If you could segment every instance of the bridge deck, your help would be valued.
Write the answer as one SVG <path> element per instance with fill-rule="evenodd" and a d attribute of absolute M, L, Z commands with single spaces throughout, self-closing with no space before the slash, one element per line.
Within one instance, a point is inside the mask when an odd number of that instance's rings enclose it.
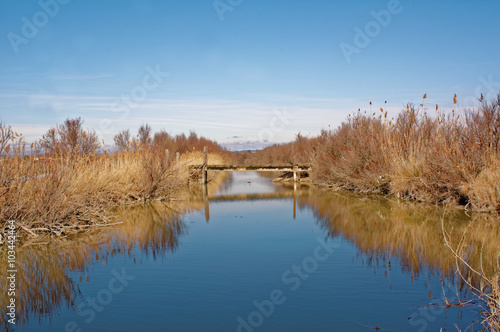
<path fill-rule="evenodd" d="M 290 172 L 294 170 L 292 165 L 207 165 L 206 169 L 210 171 L 290 171 Z M 311 166 L 302 164 L 295 165 L 297 171 L 307 171 L 311 170 Z M 192 165 L 191 168 L 194 169 L 198 169 L 202 167 L 202 165 Z"/>

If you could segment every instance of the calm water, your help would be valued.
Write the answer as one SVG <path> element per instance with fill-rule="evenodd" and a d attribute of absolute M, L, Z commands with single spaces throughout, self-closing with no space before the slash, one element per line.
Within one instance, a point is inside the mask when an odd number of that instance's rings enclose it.
<path fill-rule="evenodd" d="M 193 187 L 188 200 L 165 204 L 157 204 L 118 211 L 116 217 L 124 224 L 60 243 L 28 245 L 19 250 L 19 263 L 22 267 L 20 320 L 24 321 L 17 331 L 374 331 L 378 328 L 393 331 L 456 331 L 455 323 L 463 330 L 474 321 L 475 308 L 443 307 L 444 294 L 453 304 L 457 297 L 468 299 L 467 289 L 454 276 L 454 261 L 444 247 L 441 225 L 442 209 L 425 206 L 411 206 L 381 199 L 318 191 L 303 185 L 299 187 L 276 185 L 267 178 L 251 172 L 236 172 L 227 177 L 220 189 Z M 460 211 L 445 213 L 445 225 L 458 234 L 468 226 L 469 218 Z M 480 231 L 492 235 L 491 228 L 474 232 L 470 241 L 471 253 L 479 245 Z M 483 246 L 483 255 L 498 253 L 496 246 Z"/>

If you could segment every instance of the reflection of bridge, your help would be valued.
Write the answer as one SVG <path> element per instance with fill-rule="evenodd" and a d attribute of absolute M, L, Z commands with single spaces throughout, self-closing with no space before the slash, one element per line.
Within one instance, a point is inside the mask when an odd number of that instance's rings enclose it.
<path fill-rule="evenodd" d="M 248 200 L 262 200 L 275 199 L 292 197 L 296 194 L 292 191 L 284 191 L 286 192 L 267 193 L 245 194 L 225 195 L 208 197 L 208 201 L 227 201 Z"/>
<path fill-rule="evenodd" d="M 227 201 L 250 200 L 248 201 L 257 200 L 265 200 L 276 199 L 289 198 L 293 197 L 293 217 L 295 220 L 296 214 L 296 206 L 297 198 L 303 196 L 308 196 L 310 190 L 302 190 L 300 184 L 294 183 L 293 190 L 288 190 L 279 192 L 267 193 L 239 194 L 227 195 L 223 195 L 209 196 L 208 191 L 208 187 L 205 183 L 202 188 L 202 198 L 204 202 L 204 208 L 206 221 L 208 222 L 210 218 L 209 202 L 222 202 Z"/>

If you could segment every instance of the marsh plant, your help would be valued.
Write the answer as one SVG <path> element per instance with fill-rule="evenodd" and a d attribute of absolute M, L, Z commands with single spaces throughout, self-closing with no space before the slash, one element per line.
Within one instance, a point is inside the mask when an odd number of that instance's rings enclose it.
<path fill-rule="evenodd" d="M 61 236 L 84 231 L 93 226 L 108 226 L 114 222 L 109 217 L 109 209 L 115 206 L 143 203 L 149 200 L 167 200 L 179 195 L 180 190 L 188 181 L 190 164 L 201 163 L 202 153 L 198 149 L 209 141 L 193 133 L 188 137 L 181 135 L 175 138 L 153 135 L 147 126 L 138 132 L 143 135 L 136 140 L 125 143 L 129 148 L 110 153 L 106 150 L 98 150 L 100 146 L 94 132 L 82 128 L 83 121 L 78 118 L 68 120 L 62 125 L 50 129 L 40 142 L 27 145 L 23 137 L 8 127 L 2 125 L 2 137 L 7 137 L 9 141 L 3 149 L 4 153 L 0 161 L 0 235 L 5 233 L 6 220 L 15 220 L 22 235 L 36 236 L 45 233 Z M 212 142 L 212 151 L 223 151 Z M 211 154 L 210 161 L 221 157 L 217 154 Z M 176 152 L 180 152 L 177 160 Z"/>
<path fill-rule="evenodd" d="M 241 163 L 291 163 L 293 158 L 297 163 L 311 163 L 313 167 L 312 180 L 319 185 L 368 193 L 380 193 L 402 198 L 442 204 L 455 203 L 464 205 L 469 209 L 484 211 L 500 212 L 500 95 L 492 102 L 481 99 L 478 108 L 463 110 L 458 107 L 457 96 L 453 98 L 455 108 L 448 112 L 441 111 L 438 106 L 429 107 L 426 94 L 419 106 L 409 104 L 391 119 L 384 109 L 365 111 L 358 109 L 335 129 L 322 131 L 320 135 L 310 138 L 298 134 L 295 142 L 271 146 L 255 153 L 239 154 Z"/>

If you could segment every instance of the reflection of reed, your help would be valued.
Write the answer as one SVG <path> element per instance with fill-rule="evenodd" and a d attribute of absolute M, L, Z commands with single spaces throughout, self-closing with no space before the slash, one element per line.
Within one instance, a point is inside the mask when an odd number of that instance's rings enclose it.
<path fill-rule="evenodd" d="M 120 252 L 132 255 L 133 248 L 139 248 L 143 251 L 154 256 L 177 249 L 179 236 L 185 233 L 186 227 L 181 216 L 195 208 L 203 208 L 202 203 L 195 204 L 191 203 L 165 204 L 159 202 L 143 206 L 131 207 L 115 211 L 112 216 L 123 223 L 113 228 L 96 230 L 91 233 L 56 242 L 38 243 L 26 243 L 18 248 L 16 265 L 17 271 L 17 287 L 18 293 L 16 297 L 18 318 L 20 322 L 27 322 L 29 318 L 35 317 L 39 319 L 50 317 L 59 310 L 63 303 L 73 306 L 75 297 L 78 293 L 77 285 L 68 277 L 67 272 L 84 272 L 88 265 L 94 261 L 105 261 L 109 256 L 113 256 Z M 0 285 L 0 321 L 5 327 L 6 307 L 8 300 L 6 278 L 1 278 Z M 2 246 L 0 258 L 0 270 L 7 271 L 7 257 Z"/>
<path fill-rule="evenodd" d="M 51 246 L 45 245 L 19 249 L 17 253 L 16 264 L 17 273 L 16 276 L 16 300 L 18 319 L 21 323 L 27 321 L 31 313 L 38 317 L 42 317 L 50 314 L 54 309 L 58 309 L 64 301 L 69 303 L 75 291 L 73 283 L 66 275 L 64 265 L 61 258 L 60 252 L 53 252 Z M 7 286 L 5 278 L 2 276 L 0 283 L 0 313 L 1 315 L 0 322 L 4 325 L 6 317 L 6 307 L 10 298 L 7 293 Z M 2 252 L 0 260 L 0 268 L 4 271 L 8 271 L 6 255 Z"/>
<path fill-rule="evenodd" d="M 24 322 L 33 317 L 39 318 L 50 317 L 65 303 L 71 306 L 78 292 L 77 286 L 66 273 L 75 271 L 84 272 L 93 261 L 105 261 L 108 257 L 121 253 L 133 256 L 135 247 L 155 257 L 174 250 L 178 247 L 178 238 L 187 231 L 182 216 L 191 211 L 205 208 L 205 202 L 199 198 L 203 196 L 204 186 L 194 185 L 190 187 L 191 195 L 184 200 L 165 204 L 158 202 L 151 204 L 115 210 L 111 218 L 122 223 L 114 228 L 95 230 L 85 235 L 46 244 L 26 243 L 17 250 L 18 287 L 19 293 L 17 299 L 19 319 Z M 404 270 L 416 276 L 420 274 L 423 268 L 439 269 L 451 277 L 456 259 L 444 246 L 441 224 L 444 209 L 426 206 L 405 204 L 377 198 L 369 198 L 314 190 L 305 185 L 295 191 L 295 198 L 302 209 L 311 208 L 323 228 L 332 236 L 341 235 L 356 245 L 371 265 L 383 260 L 389 269 L 391 257 L 398 257 Z M 484 219 L 474 225 L 473 231 L 467 233 L 465 251 L 467 262 L 478 271 L 482 268 L 486 276 L 494 276 L 497 271 L 496 259 L 500 249 L 500 226 L 496 220 L 489 220 L 487 216 L 479 216 Z M 454 210 L 444 214 L 444 223 L 451 236 L 450 241 L 458 243 L 471 220 L 462 212 Z M 4 323 L 6 305 L 8 301 L 5 278 L 0 279 L 0 321 Z M 6 272 L 7 260 L 4 248 L 0 248 L 0 269 Z M 207 188 L 207 198 L 213 195 L 220 183 L 214 180 Z M 273 195 L 282 197 L 292 195 L 292 190 Z M 258 195 L 253 198 L 270 198 L 265 195 Z M 240 197 L 229 197 L 234 200 Z"/>
<path fill-rule="evenodd" d="M 463 212 L 455 210 L 444 214 L 441 208 L 410 204 L 403 204 L 393 201 L 364 197 L 364 198 L 329 192 L 314 193 L 307 198 L 299 198 L 299 206 L 312 208 L 320 223 L 328 232 L 332 236 L 340 235 L 354 243 L 370 262 L 385 261 L 389 266 L 391 257 L 398 256 L 404 270 L 409 272 L 416 277 L 424 267 L 431 269 L 437 268 L 450 277 L 456 267 L 454 258 L 450 251 L 445 248 L 441 224 L 442 217 L 446 228 L 450 232 L 452 241 L 458 243 L 471 221 Z M 474 232 L 467 232 L 467 260 L 470 265 L 478 269 L 483 269 L 486 275 L 492 276 L 498 272 L 496 262 L 497 256 L 500 251 L 500 226 L 497 221 L 485 214 L 477 218 L 485 219 L 475 223 Z"/>
<path fill-rule="evenodd" d="M 112 229 L 109 236 L 121 247 L 117 249 L 131 250 L 136 245 L 147 254 L 151 253 L 155 258 L 157 254 L 163 254 L 169 250 L 175 250 L 178 245 L 178 237 L 185 232 L 185 225 L 182 219 L 182 213 L 173 206 L 160 203 L 155 203 L 144 206 L 122 209 L 114 213 L 114 217 L 118 220 L 123 221 L 123 224 L 119 227 Z"/>

